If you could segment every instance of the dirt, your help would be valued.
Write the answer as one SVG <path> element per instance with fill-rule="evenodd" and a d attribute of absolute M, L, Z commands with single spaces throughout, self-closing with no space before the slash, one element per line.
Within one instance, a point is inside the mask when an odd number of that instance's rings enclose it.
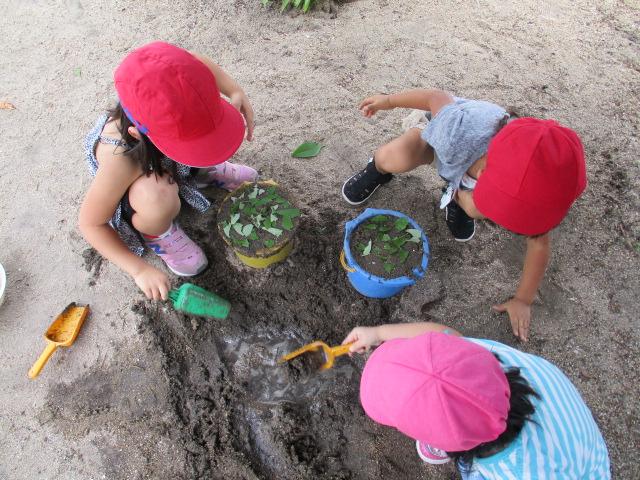
<path fill-rule="evenodd" d="M 401 248 L 409 255 L 403 260 L 396 255 L 388 255 L 384 249 L 384 245 L 380 240 L 381 233 L 376 230 L 372 231 L 365 228 L 368 222 L 363 222 L 352 232 L 350 243 L 353 257 L 357 264 L 361 266 L 364 270 L 376 276 L 389 279 L 412 275 L 414 269 L 421 266 L 423 249 L 421 243 L 406 242 Z M 406 237 L 406 233 L 401 235 L 394 229 L 394 219 L 387 216 L 389 220 L 380 223 L 389 229 L 387 233 L 392 240 L 402 237 Z M 371 252 L 366 256 L 355 246 L 360 245 L 366 246 L 371 241 L 372 247 Z M 388 264 L 393 265 L 393 269 L 389 271 L 384 267 Z"/>
<path fill-rule="evenodd" d="M 286 362 L 284 368 L 288 368 L 288 374 L 293 381 L 298 381 L 306 378 L 312 375 L 318 374 L 321 367 L 326 362 L 326 358 L 322 350 L 306 352 Z"/>
<path fill-rule="evenodd" d="M 354 326 L 428 319 L 446 323 L 469 336 L 494 339 L 547 358 L 567 373 L 593 412 L 608 445 L 615 479 L 640 479 L 640 417 L 637 406 L 640 395 L 640 200 L 639 39 L 640 6 L 636 0 L 593 2 L 585 0 L 432 2 L 365 0 L 343 3 L 304 15 L 263 8 L 259 0 L 228 2 L 175 0 L 169 10 L 162 2 L 66 0 L 62 2 L 6 1 L 0 37 L 13 40 L 2 56 L 0 100 L 15 104 L 15 110 L 0 110 L 0 260 L 7 272 L 8 288 L 0 313 L 1 352 L 0 479 L 224 479 L 397 478 L 436 480 L 457 478 L 451 466 L 422 466 L 411 440 L 366 418 L 358 402 L 358 381 L 364 357 L 339 357 L 333 370 L 294 378 L 276 362 L 279 356 L 316 338 L 337 345 Z M 131 278 L 89 250 L 77 229 L 77 212 L 90 181 L 83 155 L 83 137 L 114 98 L 112 70 L 130 49 L 158 38 L 210 55 L 244 87 L 256 113 L 255 141 L 245 143 L 232 161 L 248 164 L 287 188 L 303 212 L 294 252 L 286 261 L 260 272 L 241 265 L 217 233 L 216 211 L 197 217 L 186 210 L 179 217 L 186 230 L 203 245 L 212 267 L 194 282 L 230 300 L 234 309 L 227 320 L 217 321 L 181 315 L 166 304 L 145 301 Z M 493 101 L 521 115 L 556 119 L 579 132 L 585 147 L 589 186 L 552 237 L 552 260 L 532 310 L 531 342 L 521 345 L 514 340 L 506 317 L 490 310 L 514 292 L 522 266 L 524 240 L 482 221 L 471 243 L 452 242 L 438 204 L 442 183 L 433 168 L 420 168 L 379 188 L 367 206 L 404 211 L 425 229 L 432 251 L 426 278 L 394 299 L 369 301 L 352 290 L 338 261 L 344 224 L 363 210 L 346 206 L 339 192 L 344 180 L 363 167 L 376 147 L 401 133 L 406 110 L 379 112 L 373 119 L 363 119 L 356 106 L 366 95 L 417 87 L 443 87 L 460 96 Z M 73 346 L 56 352 L 35 382 L 25 376 L 44 346 L 42 336 L 53 317 L 72 301 L 91 304 L 91 312 Z M 326 145 L 315 159 L 292 159 L 289 152 L 307 139 Z M 217 206 L 225 194 L 211 191 Z M 144 259 L 164 269 L 156 257 Z"/>

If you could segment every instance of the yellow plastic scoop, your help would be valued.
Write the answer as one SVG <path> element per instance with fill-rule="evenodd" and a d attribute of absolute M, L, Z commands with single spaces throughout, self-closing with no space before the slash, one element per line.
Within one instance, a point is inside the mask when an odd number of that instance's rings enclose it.
<path fill-rule="evenodd" d="M 324 364 L 323 362 L 317 370 L 327 370 L 333 366 L 335 358 L 348 353 L 351 343 L 334 347 L 330 347 L 325 343 L 321 341 L 315 341 L 281 357 L 278 361 L 278 363 L 283 363 L 306 353 L 313 352 L 317 352 L 321 350 L 324 356 Z"/>
<path fill-rule="evenodd" d="M 90 310 L 88 305 L 84 306 L 79 306 L 74 302 L 66 307 L 63 312 L 58 315 L 45 333 L 44 337 L 47 341 L 47 345 L 45 349 L 28 373 L 29 378 L 33 379 L 38 376 L 42 369 L 56 349 L 60 346 L 68 347 L 75 341 L 80 329 Z"/>

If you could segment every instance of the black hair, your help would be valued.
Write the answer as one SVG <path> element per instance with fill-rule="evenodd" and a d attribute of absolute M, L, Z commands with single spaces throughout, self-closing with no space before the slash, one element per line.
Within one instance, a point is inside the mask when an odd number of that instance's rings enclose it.
<path fill-rule="evenodd" d="M 171 162 L 171 166 L 172 170 L 168 172 L 162 167 L 162 160 L 165 156 L 151 141 L 146 135 L 140 133 L 141 139 L 139 140 L 131 135 L 128 130 L 132 126 L 136 127 L 126 114 L 119 101 L 115 107 L 107 112 L 110 118 L 114 120 L 123 140 L 125 150 L 124 154 L 140 167 L 147 177 L 153 173 L 157 176 L 163 176 L 164 173 L 170 173 L 175 179 L 176 173 L 176 166 L 175 162 Z"/>
<path fill-rule="evenodd" d="M 503 450 L 519 435 L 526 422 L 530 421 L 535 409 L 532 402 L 532 398 L 540 399 L 540 395 L 534 390 L 520 372 L 520 368 L 510 367 L 504 370 L 510 390 L 510 406 L 507 418 L 505 431 L 494 440 L 479 445 L 470 450 L 455 452 L 447 452 L 448 456 L 464 468 L 471 469 L 474 458 L 483 458 L 491 456 Z M 494 354 L 500 362 L 499 356 Z"/>

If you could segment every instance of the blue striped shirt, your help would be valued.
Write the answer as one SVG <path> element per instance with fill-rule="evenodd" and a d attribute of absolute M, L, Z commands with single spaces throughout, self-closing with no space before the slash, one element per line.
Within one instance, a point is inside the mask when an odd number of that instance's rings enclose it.
<path fill-rule="evenodd" d="M 526 422 L 519 436 L 502 451 L 490 457 L 474 459 L 472 472 L 464 477 L 471 479 L 545 480 L 556 479 L 562 480 L 583 479 L 605 480 L 611 478 L 609 458 L 605 443 L 589 409 L 572 383 L 558 368 L 540 357 L 522 352 L 498 342 L 488 340 L 468 339 L 497 354 L 505 366 L 520 367 L 522 375 L 542 399 L 533 399 L 535 411 L 531 422 Z"/>

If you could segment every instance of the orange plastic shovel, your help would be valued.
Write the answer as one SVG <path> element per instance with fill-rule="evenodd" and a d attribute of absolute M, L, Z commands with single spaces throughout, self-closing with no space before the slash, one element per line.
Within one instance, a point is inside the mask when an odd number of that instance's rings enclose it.
<path fill-rule="evenodd" d="M 308 352 L 314 352 L 322 349 L 324 356 L 324 363 L 319 368 L 319 370 L 327 370 L 333 366 L 335 358 L 348 353 L 351 343 L 334 347 L 330 347 L 325 343 L 321 341 L 315 341 L 281 357 L 278 361 L 278 363 L 283 363 Z"/>
<path fill-rule="evenodd" d="M 28 373 L 29 378 L 33 379 L 38 376 L 40 372 L 51 356 L 59 346 L 69 347 L 75 341 L 80 329 L 90 310 L 88 305 L 84 306 L 80 306 L 73 302 L 66 307 L 63 312 L 58 315 L 45 333 L 44 337 L 47 341 L 47 345 L 45 349 Z"/>

